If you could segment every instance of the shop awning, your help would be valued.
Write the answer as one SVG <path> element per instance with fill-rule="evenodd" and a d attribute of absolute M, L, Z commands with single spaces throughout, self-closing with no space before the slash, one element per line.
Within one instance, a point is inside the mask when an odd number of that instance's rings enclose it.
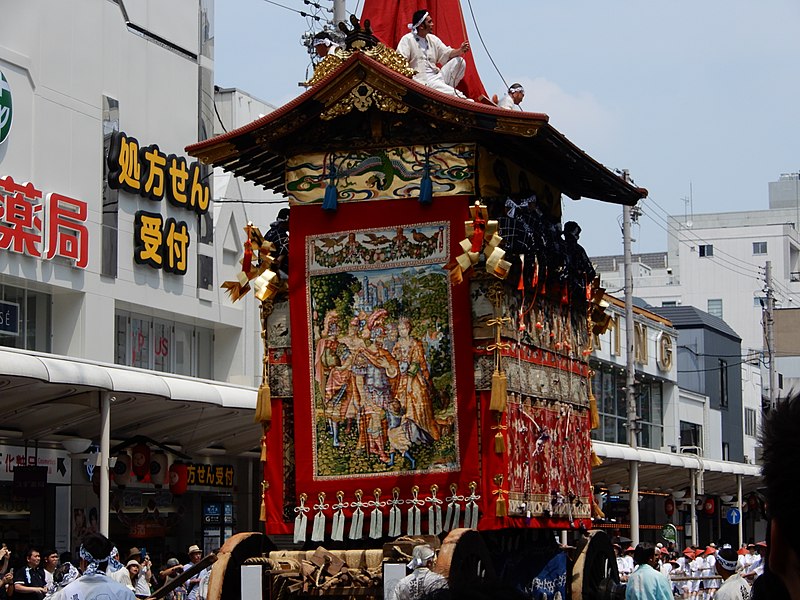
<path fill-rule="evenodd" d="M 79 437 L 98 441 L 100 430 L 99 394 L 107 392 L 113 397 L 111 412 L 112 441 L 119 442 L 139 434 L 175 446 L 190 454 L 219 454 L 238 455 L 258 450 L 261 430 L 253 421 L 257 390 L 253 388 L 72 358 L 0 347 L 0 438 L 30 443 L 57 442 L 66 437 Z"/>
<path fill-rule="evenodd" d="M 689 488 L 692 470 L 703 471 L 704 493 L 714 495 L 737 494 L 737 476 L 742 475 L 743 492 L 748 493 L 761 486 L 761 471 L 759 466 L 728 461 L 706 459 L 693 454 L 666 452 L 606 442 L 593 441 L 594 452 L 603 460 L 603 464 L 592 469 L 592 479 L 595 484 L 602 483 L 606 485 L 617 483 L 627 488 L 629 480 L 629 461 L 639 461 L 639 484 L 641 490 L 659 492 Z"/>

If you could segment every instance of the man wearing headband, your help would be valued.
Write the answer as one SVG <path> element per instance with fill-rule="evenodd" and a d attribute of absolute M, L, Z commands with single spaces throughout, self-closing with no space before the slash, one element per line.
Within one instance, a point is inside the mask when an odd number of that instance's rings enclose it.
<path fill-rule="evenodd" d="M 136 600 L 136 596 L 130 589 L 106 576 L 104 571 L 109 562 L 113 562 L 112 554 L 115 549 L 106 537 L 98 533 L 93 533 L 84 537 L 79 553 L 81 564 L 81 568 L 84 574 L 57 592 L 53 599 L 84 600 Z"/>
<path fill-rule="evenodd" d="M 728 545 L 726 545 L 716 552 L 716 562 L 715 564 L 716 572 L 723 579 L 723 583 L 714 596 L 718 600 L 749 600 L 750 596 L 750 586 L 737 570 L 738 554 Z"/>
<path fill-rule="evenodd" d="M 333 39 L 329 32 L 325 31 L 321 31 L 314 35 L 312 43 L 316 54 L 319 58 L 323 58 L 330 54 L 334 54 L 339 47 L 337 43 Z"/>
<path fill-rule="evenodd" d="M 499 101 L 498 106 L 502 108 L 522 111 L 520 104 L 524 97 L 525 93 L 523 86 L 518 83 L 514 83 L 509 88 L 505 96 Z"/>
<path fill-rule="evenodd" d="M 399 581 L 396 586 L 391 597 L 394 600 L 415 600 L 449 598 L 449 587 L 447 579 L 441 575 L 430 570 L 435 560 L 435 553 L 429 544 L 421 544 L 414 547 L 412 554 L 412 561 L 406 566 L 414 571 Z"/>
<path fill-rule="evenodd" d="M 444 93 L 464 98 L 463 94 L 454 88 L 459 84 L 465 73 L 466 63 L 463 56 L 471 48 L 467 41 L 462 42 L 458 48 L 453 48 L 444 44 L 440 39 L 433 34 L 433 21 L 427 10 L 420 10 L 415 12 L 409 25 L 410 32 L 400 39 L 397 49 L 400 54 L 404 56 L 415 71 L 414 80 L 422 84 Z"/>

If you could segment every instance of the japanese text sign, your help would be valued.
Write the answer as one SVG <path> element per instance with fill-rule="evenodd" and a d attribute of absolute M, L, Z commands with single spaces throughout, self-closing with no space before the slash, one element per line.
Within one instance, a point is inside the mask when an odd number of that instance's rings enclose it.
<path fill-rule="evenodd" d="M 31 183 L 18 183 L 10 176 L 0 177 L 0 250 L 6 250 L 36 258 L 49 259 L 59 256 L 72 260 L 75 266 L 82 269 L 88 267 L 88 254 L 89 236 L 85 223 L 87 219 L 87 203 L 56 193 L 49 193 L 45 196 Z"/>

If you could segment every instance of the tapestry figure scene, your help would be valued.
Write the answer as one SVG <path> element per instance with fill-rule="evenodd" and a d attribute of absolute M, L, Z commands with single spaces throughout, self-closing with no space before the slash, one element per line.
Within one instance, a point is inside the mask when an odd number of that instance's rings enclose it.
<path fill-rule="evenodd" d="M 309 299 L 312 346 L 312 371 L 315 478 L 450 471 L 459 469 L 454 366 L 451 348 L 451 307 L 448 274 L 442 267 L 446 257 L 448 231 L 445 222 L 388 230 L 353 231 L 309 239 Z"/>

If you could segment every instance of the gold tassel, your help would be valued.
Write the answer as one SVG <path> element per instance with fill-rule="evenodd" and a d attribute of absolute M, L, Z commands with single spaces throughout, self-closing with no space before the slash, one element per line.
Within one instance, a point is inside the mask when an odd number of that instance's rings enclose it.
<path fill-rule="evenodd" d="M 588 382 L 589 391 L 590 413 L 590 425 L 592 430 L 597 429 L 600 425 L 600 421 L 598 408 L 597 401 L 593 393 L 591 382 L 591 378 Z"/>
<path fill-rule="evenodd" d="M 492 491 L 492 494 L 497 496 L 495 507 L 495 517 L 505 517 L 508 515 L 507 508 L 507 504 L 504 496 L 509 493 L 509 491 L 501 488 L 505 477 L 501 474 L 498 474 L 493 477 L 494 484 L 498 485 L 498 489 Z"/>
<path fill-rule="evenodd" d="M 505 373 L 496 368 L 493 374 L 492 379 L 490 410 L 494 411 L 505 412 L 507 405 L 507 378 Z"/>
<path fill-rule="evenodd" d="M 259 387 L 257 395 L 257 403 L 254 418 L 254 422 L 258 423 L 260 422 L 271 421 L 272 416 L 271 411 L 271 392 L 268 384 L 265 380 Z"/>
<path fill-rule="evenodd" d="M 496 517 L 507 517 L 507 507 L 505 498 L 501 495 L 499 495 L 496 504 L 496 512 L 495 510 Z"/>
<path fill-rule="evenodd" d="M 592 450 L 590 459 L 592 468 L 593 467 L 597 467 L 603 464 L 603 462 L 597 455 L 594 450 Z"/>
<path fill-rule="evenodd" d="M 267 462 L 267 440 L 266 431 L 264 431 L 261 440 L 261 448 L 260 461 L 263 463 Z"/>
<path fill-rule="evenodd" d="M 495 452 L 498 454 L 504 454 L 506 450 L 505 440 L 503 435 L 501 431 L 498 431 L 495 436 L 494 440 Z"/>
<path fill-rule="evenodd" d="M 269 487 L 267 480 L 262 480 L 261 485 L 262 493 L 262 497 L 260 507 L 260 512 L 259 521 L 266 522 L 266 504 L 265 502 L 266 492 Z"/>
<path fill-rule="evenodd" d="M 498 454 L 504 454 L 506 450 L 506 446 L 503 431 L 508 429 L 507 426 L 502 424 L 502 413 L 496 413 L 497 423 L 491 427 L 491 430 L 495 430 L 496 432 L 494 440 L 495 452 Z"/>

